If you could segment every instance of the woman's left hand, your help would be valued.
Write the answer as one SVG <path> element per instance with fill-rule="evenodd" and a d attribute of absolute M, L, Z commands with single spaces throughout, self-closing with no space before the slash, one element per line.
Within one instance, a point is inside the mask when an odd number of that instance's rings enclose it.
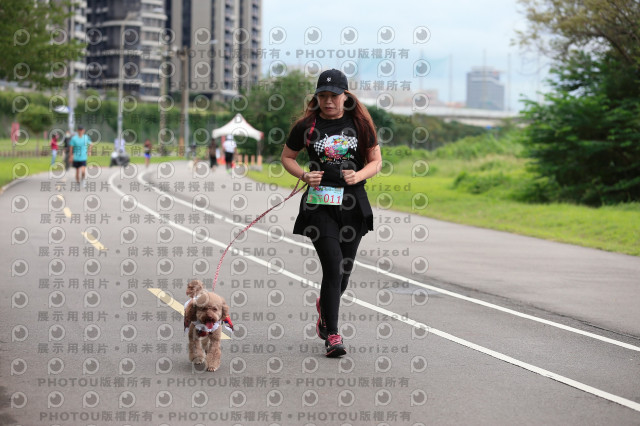
<path fill-rule="evenodd" d="M 360 180 L 355 170 L 342 170 L 343 178 L 348 185 L 353 185 L 359 182 L 360 182 Z"/>

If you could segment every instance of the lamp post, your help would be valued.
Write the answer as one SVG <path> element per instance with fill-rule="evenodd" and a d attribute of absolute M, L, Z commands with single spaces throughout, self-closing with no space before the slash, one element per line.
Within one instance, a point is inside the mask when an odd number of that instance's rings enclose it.
<path fill-rule="evenodd" d="M 160 53 L 162 56 L 162 62 L 160 70 L 159 68 L 160 80 L 160 101 L 163 100 L 167 93 L 167 80 L 165 70 L 162 69 L 162 67 L 166 66 L 166 61 L 168 60 L 170 52 L 170 43 L 167 43 Z M 162 138 L 163 131 L 166 126 L 166 113 L 164 108 L 159 104 L 160 110 L 158 140 L 162 148 L 164 154 L 165 147 Z M 157 7 L 152 9 L 153 13 L 163 14 L 164 16 L 165 10 L 163 7 Z M 166 21 L 166 15 L 165 18 Z"/>
<path fill-rule="evenodd" d="M 166 115 L 165 108 L 160 104 L 160 114 L 159 127 L 158 140 L 160 144 L 163 144 L 162 135 L 164 130 L 166 126 Z M 162 103 L 167 93 L 167 82 L 165 70 L 161 69 L 160 72 L 160 98 Z M 162 52 L 163 57 L 163 61 L 166 61 L 169 56 L 169 46 Z M 161 67 L 165 65 L 163 64 Z"/>
<path fill-rule="evenodd" d="M 181 79 L 180 88 L 182 92 L 181 107 L 180 133 L 179 138 L 179 146 L 178 155 L 181 156 L 185 154 L 185 138 L 188 144 L 189 132 L 189 123 L 188 125 L 189 118 L 188 111 L 189 89 L 188 79 L 189 65 L 189 47 L 184 46 L 176 51 L 181 62 Z"/>
<path fill-rule="evenodd" d="M 68 84 L 68 106 L 69 110 L 68 117 L 68 129 L 71 134 L 75 131 L 75 116 L 74 112 L 77 104 L 76 95 L 76 83 L 74 66 L 74 62 L 70 60 L 69 65 L 69 71 L 71 77 Z"/>
<path fill-rule="evenodd" d="M 179 49 L 174 46 L 171 50 L 176 53 L 181 62 L 181 78 L 180 87 L 182 96 L 181 101 L 181 117 L 179 143 L 179 155 L 185 155 L 185 142 L 188 146 L 190 140 L 189 119 L 189 58 L 192 51 L 189 47 L 185 46 Z M 210 47 L 217 43 L 217 40 L 210 40 Z"/>
<path fill-rule="evenodd" d="M 117 132 L 116 139 L 119 143 L 122 137 L 123 115 L 123 108 L 122 104 L 123 92 L 123 79 L 122 75 L 123 67 L 124 33 L 124 29 L 126 22 L 133 18 L 137 16 L 137 12 L 130 11 L 126 16 L 121 22 L 120 29 L 120 48 L 119 57 L 118 80 L 118 105 L 117 128 Z"/>
<path fill-rule="evenodd" d="M 69 109 L 68 118 L 68 129 L 71 134 L 75 131 L 75 115 L 74 111 L 77 104 L 76 95 L 76 89 L 74 60 L 69 60 L 69 75 L 70 77 L 68 85 L 68 104 Z M 72 14 L 69 18 L 69 31 L 72 31 L 75 25 L 75 6 L 69 6 L 69 12 Z"/>

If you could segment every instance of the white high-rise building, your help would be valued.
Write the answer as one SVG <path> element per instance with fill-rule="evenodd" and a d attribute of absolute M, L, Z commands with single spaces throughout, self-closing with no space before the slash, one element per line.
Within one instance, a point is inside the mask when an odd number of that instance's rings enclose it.
<path fill-rule="evenodd" d="M 86 0 L 72 0 L 66 8 L 66 12 L 71 16 L 65 20 L 64 24 L 63 33 L 59 33 L 59 37 L 61 42 L 65 40 L 78 40 L 83 43 L 86 41 L 86 12 L 87 4 Z M 86 86 L 86 65 L 84 57 L 74 61 L 69 61 L 68 65 L 68 72 L 71 77 L 71 82 L 78 87 L 82 88 Z"/>
<path fill-rule="evenodd" d="M 492 67 L 473 67 L 471 71 L 467 73 L 467 86 L 466 107 L 471 108 L 493 110 L 504 110 L 505 89 L 504 84 L 500 82 L 500 72 Z"/>
<path fill-rule="evenodd" d="M 208 94 L 219 99 L 237 94 L 241 88 L 248 89 L 259 80 L 261 65 L 261 0 L 167 0 L 168 25 L 174 36 L 173 45 L 175 49 L 189 48 L 188 83 L 191 92 Z M 178 90 L 182 77 L 181 61 L 174 55 L 175 76 L 171 77 L 170 90 Z"/>
<path fill-rule="evenodd" d="M 159 68 L 163 58 L 164 45 L 161 39 L 167 20 L 163 0 L 88 0 L 87 17 L 87 30 L 88 54 L 86 59 L 88 86 L 102 90 L 117 90 L 120 74 L 119 70 L 121 47 L 123 68 L 122 74 L 124 91 L 144 101 L 156 101 L 160 94 L 160 77 Z"/>
<path fill-rule="evenodd" d="M 124 92 L 144 101 L 156 101 L 162 92 L 161 85 L 167 83 L 168 92 L 179 92 L 182 79 L 182 65 L 177 51 L 185 48 L 189 51 L 187 80 L 191 93 L 200 93 L 220 99 L 235 95 L 242 88 L 248 89 L 259 80 L 261 67 L 261 0 L 77 0 L 79 12 L 76 27 L 84 30 L 83 39 L 87 41 L 87 54 L 85 63 L 80 66 L 86 86 L 102 91 L 117 90 L 120 76 L 120 55 L 122 51 L 123 70 L 122 75 Z M 162 63 L 170 57 L 173 67 L 162 68 Z"/>

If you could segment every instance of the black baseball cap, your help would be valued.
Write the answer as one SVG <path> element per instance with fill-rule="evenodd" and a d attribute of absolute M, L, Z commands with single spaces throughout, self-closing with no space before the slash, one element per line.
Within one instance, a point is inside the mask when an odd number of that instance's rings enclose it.
<path fill-rule="evenodd" d="M 347 78 L 344 73 L 339 70 L 335 69 L 331 69 L 323 72 L 319 76 L 316 89 L 315 94 L 325 91 L 329 91 L 336 94 L 342 94 L 346 90 L 348 90 L 348 83 Z"/>
<path fill-rule="evenodd" d="M 84 130 L 84 127 L 81 125 L 79 125 L 77 129 L 80 130 Z"/>

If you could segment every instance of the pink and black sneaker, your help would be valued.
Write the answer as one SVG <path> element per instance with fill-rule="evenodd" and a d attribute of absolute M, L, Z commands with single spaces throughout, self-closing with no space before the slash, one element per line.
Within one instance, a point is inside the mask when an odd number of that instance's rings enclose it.
<path fill-rule="evenodd" d="M 346 350 L 342 340 L 342 337 L 338 334 L 330 334 L 325 342 L 326 350 L 326 357 L 338 357 L 342 356 L 346 354 Z"/>

